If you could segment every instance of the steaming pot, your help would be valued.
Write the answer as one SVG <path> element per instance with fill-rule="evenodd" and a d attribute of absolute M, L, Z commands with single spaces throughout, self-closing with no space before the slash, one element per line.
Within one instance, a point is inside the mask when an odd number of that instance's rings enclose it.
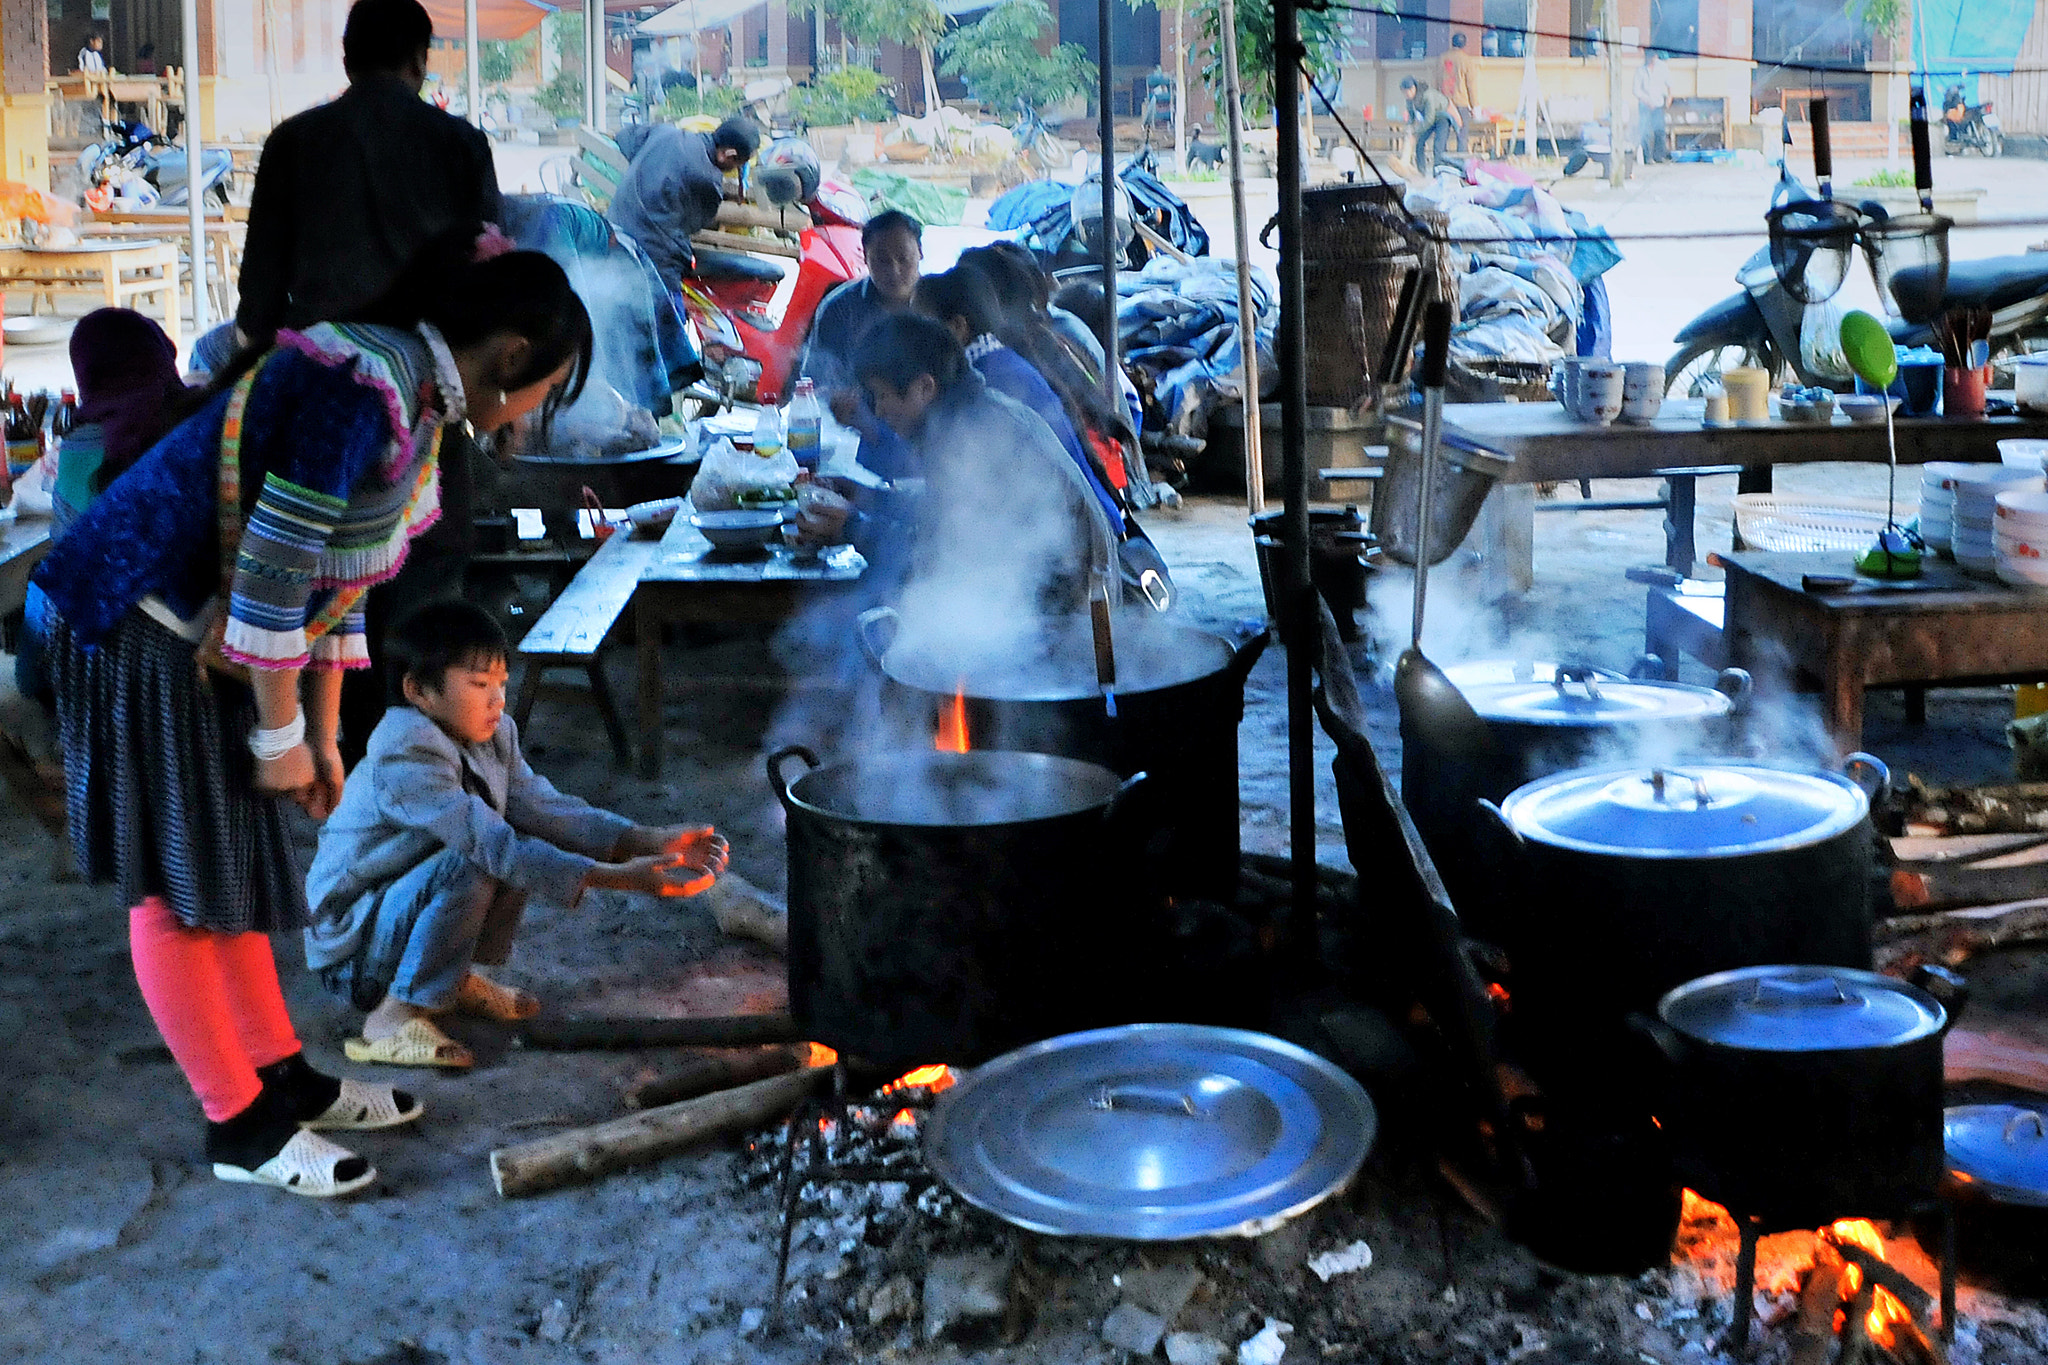
<path fill-rule="evenodd" d="M 1536 1035 L 1579 1043 L 1612 1035 L 1629 1011 L 1649 1011 L 1664 993 L 1695 978 L 1776 961 L 1867 969 L 1871 962 L 1870 888 L 1875 846 L 1867 792 L 1843 774 L 1732 763 L 1699 763 L 1657 767 L 1602 768 L 1564 773 L 1521 787 L 1499 807 L 1483 806 L 1512 863 L 1501 937 L 1513 963 L 1515 1016 Z M 1885 783 L 1884 765 L 1867 755 L 1852 755 L 1848 765 Z"/>
<path fill-rule="evenodd" d="M 1662 681 L 1630 681 L 1588 666 L 1560 664 L 1524 679 L 1467 680 L 1452 669 L 1460 690 L 1487 727 L 1489 745 L 1479 754 L 1451 754 L 1423 717 L 1402 716 L 1403 796 L 1456 904 L 1482 939 L 1501 934 L 1498 886 L 1503 869 L 1489 857 L 1499 850 L 1476 837 L 1475 802 L 1500 802 L 1525 784 L 1561 772 L 1596 764 L 1643 760 L 1660 761 L 1727 752 L 1733 741 L 1733 721 L 1747 703 L 1752 681 L 1743 669 L 1725 669 L 1712 688 Z"/>
<path fill-rule="evenodd" d="M 978 747 L 1049 753 L 1104 766 L 1122 776 L 1147 772 L 1156 784 L 1162 843 L 1153 873 L 1161 891 L 1229 905 L 1235 901 L 1240 847 L 1237 729 L 1243 715 L 1245 681 L 1268 641 L 1262 633 L 1237 648 L 1219 636 L 1145 615 L 1120 615 L 1114 624 L 1117 656 L 1116 718 L 1110 719 L 1096 678 L 1091 623 L 1083 616 L 1047 619 L 1025 637 L 1030 642 L 1001 660 L 959 658 L 948 640 L 904 638 L 895 611 L 879 607 L 861 615 L 859 631 L 863 650 L 892 686 L 929 707 L 934 732 L 942 712 L 963 696 L 970 743 Z"/>
<path fill-rule="evenodd" d="M 1128 1020 L 1141 913 L 1119 845 L 1134 837 L 1129 799 L 1147 779 L 1121 780 L 1104 767 L 1050 755 L 998 751 L 893 753 L 822 766 L 809 750 L 792 745 L 767 759 L 768 776 L 787 817 L 789 936 L 787 958 L 791 1011 L 805 1035 L 876 1065 L 977 1064 L 1008 1049 L 1057 1034 Z M 794 757 L 812 768 L 791 782 L 783 771 Z"/>

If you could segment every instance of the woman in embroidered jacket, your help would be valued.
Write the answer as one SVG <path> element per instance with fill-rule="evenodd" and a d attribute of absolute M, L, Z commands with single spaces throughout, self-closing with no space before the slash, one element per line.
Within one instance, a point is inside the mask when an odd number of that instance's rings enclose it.
<path fill-rule="evenodd" d="M 273 350 L 239 357 L 214 383 L 203 406 L 113 481 L 51 551 L 36 575 L 54 605 L 50 636 L 75 855 L 89 881 L 119 883 L 129 904 L 131 953 L 144 1000 L 209 1119 L 204 1150 L 217 1176 L 322 1196 L 347 1193 L 375 1179 L 368 1163 L 312 1130 L 381 1128 L 413 1119 L 421 1106 L 401 1091 L 323 1076 L 306 1064 L 279 989 L 267 934 L 303 927 L 306 909 L 281 805 L 287 797 L 321 820 L 337 802 L 343 777 L 336 745 L 341 670 L 367 664 L 360 605 L 364 590 L 399 571 L 410 540 L 438 518 L 438 448 L 443 427 L 465 421 L 491 431 L 580 390 L 593 344 L 588 317 L 559 266 L 534 252 L 471 260 L 470 235 L 430 247 L 367 324 L 325 324 L 279 333 Z"/>

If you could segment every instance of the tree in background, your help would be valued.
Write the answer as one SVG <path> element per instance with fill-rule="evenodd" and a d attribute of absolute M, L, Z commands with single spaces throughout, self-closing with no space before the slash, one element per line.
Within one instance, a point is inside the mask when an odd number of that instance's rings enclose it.
<path fill-rule="evenodd" d="M 840 66 L 824 70 L 810 83 L 791 90 L 788 97 L 791 115 L 800 123 L 808 127 L 846 124 L 858 120 L 877 122 L 889 117 L 889 107 L 883 91 L 888 81 L 881 73 L 859 66 Z"/>
<path fill-rule="evenodd" d="M 874 45 L 887 41 L 918 50 L 923 84 L 924 112 L 930 113 L 939 106 L 933 51 L 952 21 L 933 0 L 791 0 L 792 12 L 807 16 L 822 14 L 837 23 L 842 38 L 841 66 L 851 66 L 847 44 Z"/>
<path fill-rule="evenodd" d="M 505 86 L 527 66 L 537 45 L 536 35 L 530 33 L 515 40 L 484 40 L 479 44 L 479 80 L 487 86 Z"/>
<path fill-rule="evenodd" d="M 1048 53 L 1041 53 L 1037 44 L 1053 19 L 1044 0 L 1005 0 L 974 23 L 957 29 L 940 40 L 937 50 L 945 73 L 960 76 L 975 99 L 1000 115 L 1017 109 L 1021 102 L 1038 108 L 1092 88 L 1097 70 L 1078 43 L 1059 43 Z"/>
<path fill-rule="evenodd" d="M 537 101 L 544 110 L 558 120 L 581 117 L 584 105 L 584 21 L 580 12 L 565 7 L 550 16 L 549 23 L 559 64 L 557 75 L 537 94 Z"/>
<path fill-rule="evenodd" d="M 1272 112 L 1274 93 L 1274 19 L 1271 0 L 1239 0 L 1236 9 L 1238 58 L 1247 122 L 1261 121 Z M 1341 40 L 1342 12 L 1332 9 L 1313 9 L 1303 6 L 1298 13 L 1299 34 L 1307 53 L 1307 65 L 1326 89 L 1337 72 Z M 1201 41 L 1201 75 L 1221 108 L 1224 86 L 1221 37 L 1221 12 L 1218 0 L 1191 0 L 1191 6 L 1200 17 Z M 1315 95 L 1303 89 L 1313 107 Z"/>

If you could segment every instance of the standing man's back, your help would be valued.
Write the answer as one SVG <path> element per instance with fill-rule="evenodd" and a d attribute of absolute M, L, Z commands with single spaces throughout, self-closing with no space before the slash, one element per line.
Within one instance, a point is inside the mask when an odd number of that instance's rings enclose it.
<path fill-rule="evenodd" d="M 419 99 L 433 25 L 418 0 L 355 0 L 342 38 L 349 88 L 335 100 L 287 119 L 267 139 L 257 173 L 240 283 L 239 330 L 250 339 L 266 339 L 279 328 L 352 317 L 385 292 L 423 244 L 454 227 L 497 220 L 499 193 L 490 145 L 481 131 Z"/>

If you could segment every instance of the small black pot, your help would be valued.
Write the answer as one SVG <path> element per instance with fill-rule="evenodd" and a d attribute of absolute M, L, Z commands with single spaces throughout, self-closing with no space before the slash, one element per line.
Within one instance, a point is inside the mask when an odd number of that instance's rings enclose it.
<path fill-rule="evenodd" d="M 789 917 L 788 972 L 792 1013 L 805 1035 L 875 1065 L 976 1064 L 1013 1047 L 1061 1033 L 1129 1020 L 1137 996 L 1131 989 L 1140 938 L 1151 920 L 1128 882 L 1126 808 L 1144 778 L 1124 780 L 1099 766 L 1048 755 L 984 750 L 961 754 L 928 751 L 889 754 L 821 767 L 810 751 L 792 745 L 767 759 L 769 780 L 786 813 Z M 797 757 L 814 769 L 790 782 L 782 768 Z"/>
<path fill-rule="evenodd" d="M 1776 965 L 1718 974 L 1682 985 L 1659 1001 L 1656 1020 L 1636 1020 L 1670 1062 L 1658 1117 L 1671 1141 L 1675 1171 L 1683 1183 L 1740 1216 L 1760 1217 L 1766 1231 L 1815 1227 L 1840 1217 L 1903 1218 L 1935 1198 L 1944 1174 L 1942 1042 L 1955 1016 L 1930 990 L 1875 973 L 1825 967 Z M 1938 968 L 1926 968 L 1920 978 L 1959 1005 L 1963 992 L 1961 980 Z"/>

